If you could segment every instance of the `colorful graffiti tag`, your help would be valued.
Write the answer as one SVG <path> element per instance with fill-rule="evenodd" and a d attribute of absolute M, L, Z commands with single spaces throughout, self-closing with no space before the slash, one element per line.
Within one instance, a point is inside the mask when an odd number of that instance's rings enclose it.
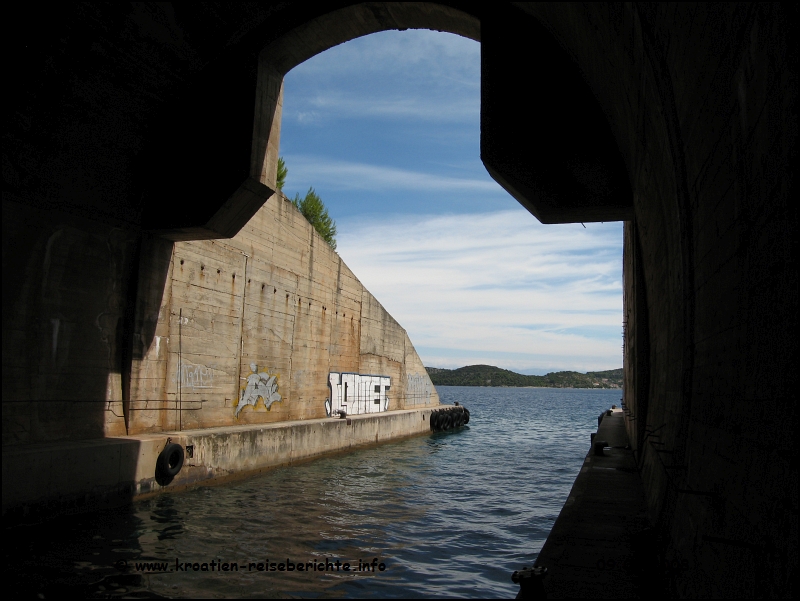
<path fill-rule="evenodd" d="M 336 415 L 341 410 L 345 411 L 348 415 L 374 413 L 387 411 L 389 402 L 390 376 L 364 375 L 353 373 L 347 373 L 329 372 L 329 384 L 331 392 L 330 398 L 324 402 L 327 415 Z"/>
<path fill-rule="evenodd" d="M 237 418 L 242 409 L 248 405 L 252 405 L 254 409 L 260 397 L 263 400 L 265 408 L 269 410 L 274 402 L 280 402 L 282 397 L 277 391 L 278 386 L 276 376 L 271 376 L 266 372 L 258 372 L 258 366 L 254 363 L 250 364 L 252 372 L 246 379 L 246 385 L 241 391 L 235 414 Z"/>

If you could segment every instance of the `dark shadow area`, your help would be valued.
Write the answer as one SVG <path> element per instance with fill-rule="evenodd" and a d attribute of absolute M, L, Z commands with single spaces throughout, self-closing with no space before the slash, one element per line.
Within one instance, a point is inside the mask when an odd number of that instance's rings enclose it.
<path fill-rule="evenodd" d="M 152 560 L 161 558 L 148 557 L 138 540 L 144 531 L 151 530 L 163 541 L 176 534 L 175 523 L 180 519 L 171 497 L 160 497 L 144 508 L 129 506 L 51 519 L 42 524 L 5 528 L 3 533 L 6 543 L 3 558 L 6 566 L 14 565 L 14 570 L 5 570 L 6 588 L 22 598 L 164 598 L 148 589 L 147 575 L 164 571 L 162 565 L 153 565 Z"/>
<path fill-rule="evenodd" d="M 106 402 L 108 387 L 114 385 L 112 374 L 120 374 L 123 354 L 125 313 L 133 299 L 128 288 L 138 242 L 135 232 L 53 211 L 44 215 L 35 209 L 3 199 L 3 445 L 70 439 L 100 438 L 109 433 L 125 434 L 124 425 L 110 412 Z"/>
<path fill-rule="evenodd" d="M 142 239 L 135 285 L 136 293 L 130 306 L 128 342 L 123 369 L 123 407 L 127 429 L 130 422 L 132 363 L 143 358 L 153 341 L 158 323 L 161 306 L 169 275 L 169 268 L 174 245 L 172 241 L 159 237 L 145 234 Z"/>
<path fill-rule="evenodd" d="M 481 23 L 481 158 L 491 176 L 543 223 L 559 223 L 627 220 L 633 217 L 633 200 L 627 170 L 606 117 L 572 57 L 567 54 L 548 30 L 534 17 L 513 7 L 498 8 Z"/>
<path fill-rule="evenodd" d="M 44 523 L 64 516 L 109 509 L 129 505 L 136 494 L 145 493 L 153 489 L 154 474 L 143 474 L 137 483 L 137 467 L 141 457 L 142 445 L 135 439 L 107 437 L 75 441 L 71 440 L 27 445 L 5 445 L 3 452 L 3 527 Z"/>

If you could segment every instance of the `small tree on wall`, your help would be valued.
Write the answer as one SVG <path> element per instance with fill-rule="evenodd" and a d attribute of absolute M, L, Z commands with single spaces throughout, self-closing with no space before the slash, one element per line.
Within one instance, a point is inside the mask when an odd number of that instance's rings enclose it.
<path fill-rule="evenodd" d="M 298 192 L 292 202 L 309 222 L 330 246 L 335 250 L 336 248 L 336 242 L 335 238 L 337 231 L 335 223 L 329 215 L 327 209 L 318 195 L 311 186 L 302 200 Z"/>
<path fill-rule="evenodd" d="M 276 184 L 276 188 L 281 191 L 283 190 L 288 172 L 283 158 L 279 156 L 277 171 Z"/>
<path fill-rule="evenodd" d="M 302 200 L 298 192 L 292 202 L 294 205 L 312 225 L 328 244 L 335 250 L 336 248 L 336 242 L 335 238 L 337 231 L 335 223 L 329 215 L 327 209 L 318 194 L 317 194 L 311 186 Z M 288 169 L 283 158 L 279 157 L 277 170 L 276 185 L 277 189 L 282 191 L 286 181 Z"/>

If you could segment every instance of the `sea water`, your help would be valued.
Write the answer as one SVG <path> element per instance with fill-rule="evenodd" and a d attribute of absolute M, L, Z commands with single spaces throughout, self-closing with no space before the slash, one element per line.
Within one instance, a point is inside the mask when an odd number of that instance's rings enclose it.
<path fill-rule="evenodd" d="M 510 580 L 511 572 L 533 563 L 565 501 L 587 453 L 599 413 L 620 401 L 620 390 L 437 387 L 443 404 L 462 403 L 472 412 L 469 425 L 456 431 L 425 435 L 278 469 L 227 485 L 202 487 L 176 494 L 164 495 L 111 511 L 57 519 L 41 525 L 11 528 L 6 531 L 5 562 L 6 586 L 29 596 L 44 598 L 73 594 L 95 597 L 352 597 L 513 597 L 519 589 Z"/>

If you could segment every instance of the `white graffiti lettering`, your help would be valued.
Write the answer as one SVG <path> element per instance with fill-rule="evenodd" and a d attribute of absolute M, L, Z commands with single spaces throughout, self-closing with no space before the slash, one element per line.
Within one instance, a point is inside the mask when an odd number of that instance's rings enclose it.
<path fill-rule="evenodd" d="M 349 415 L 356 414 L 376 413 L 388 410 L 390 383 L 390 376 L 366 375 L 351 373 L 330 372 L 329 377 L 329 384 L 331 391 L 331 398 L 326 401 L 326 414 L 335 416 L 339 410 L 343 410 Z"/>
<path fill-rule="evenodd" d="M 213 388 L 214 374 L 212 368 L 202 365 L 184 364 L 180 366 L 181 382 L 181 387 L 185 390 L 193 391 L 197 389 L 208 389 Z M 177 381 L 176 377 L 173 373 L 172 381 L 175 382 Z"/>

